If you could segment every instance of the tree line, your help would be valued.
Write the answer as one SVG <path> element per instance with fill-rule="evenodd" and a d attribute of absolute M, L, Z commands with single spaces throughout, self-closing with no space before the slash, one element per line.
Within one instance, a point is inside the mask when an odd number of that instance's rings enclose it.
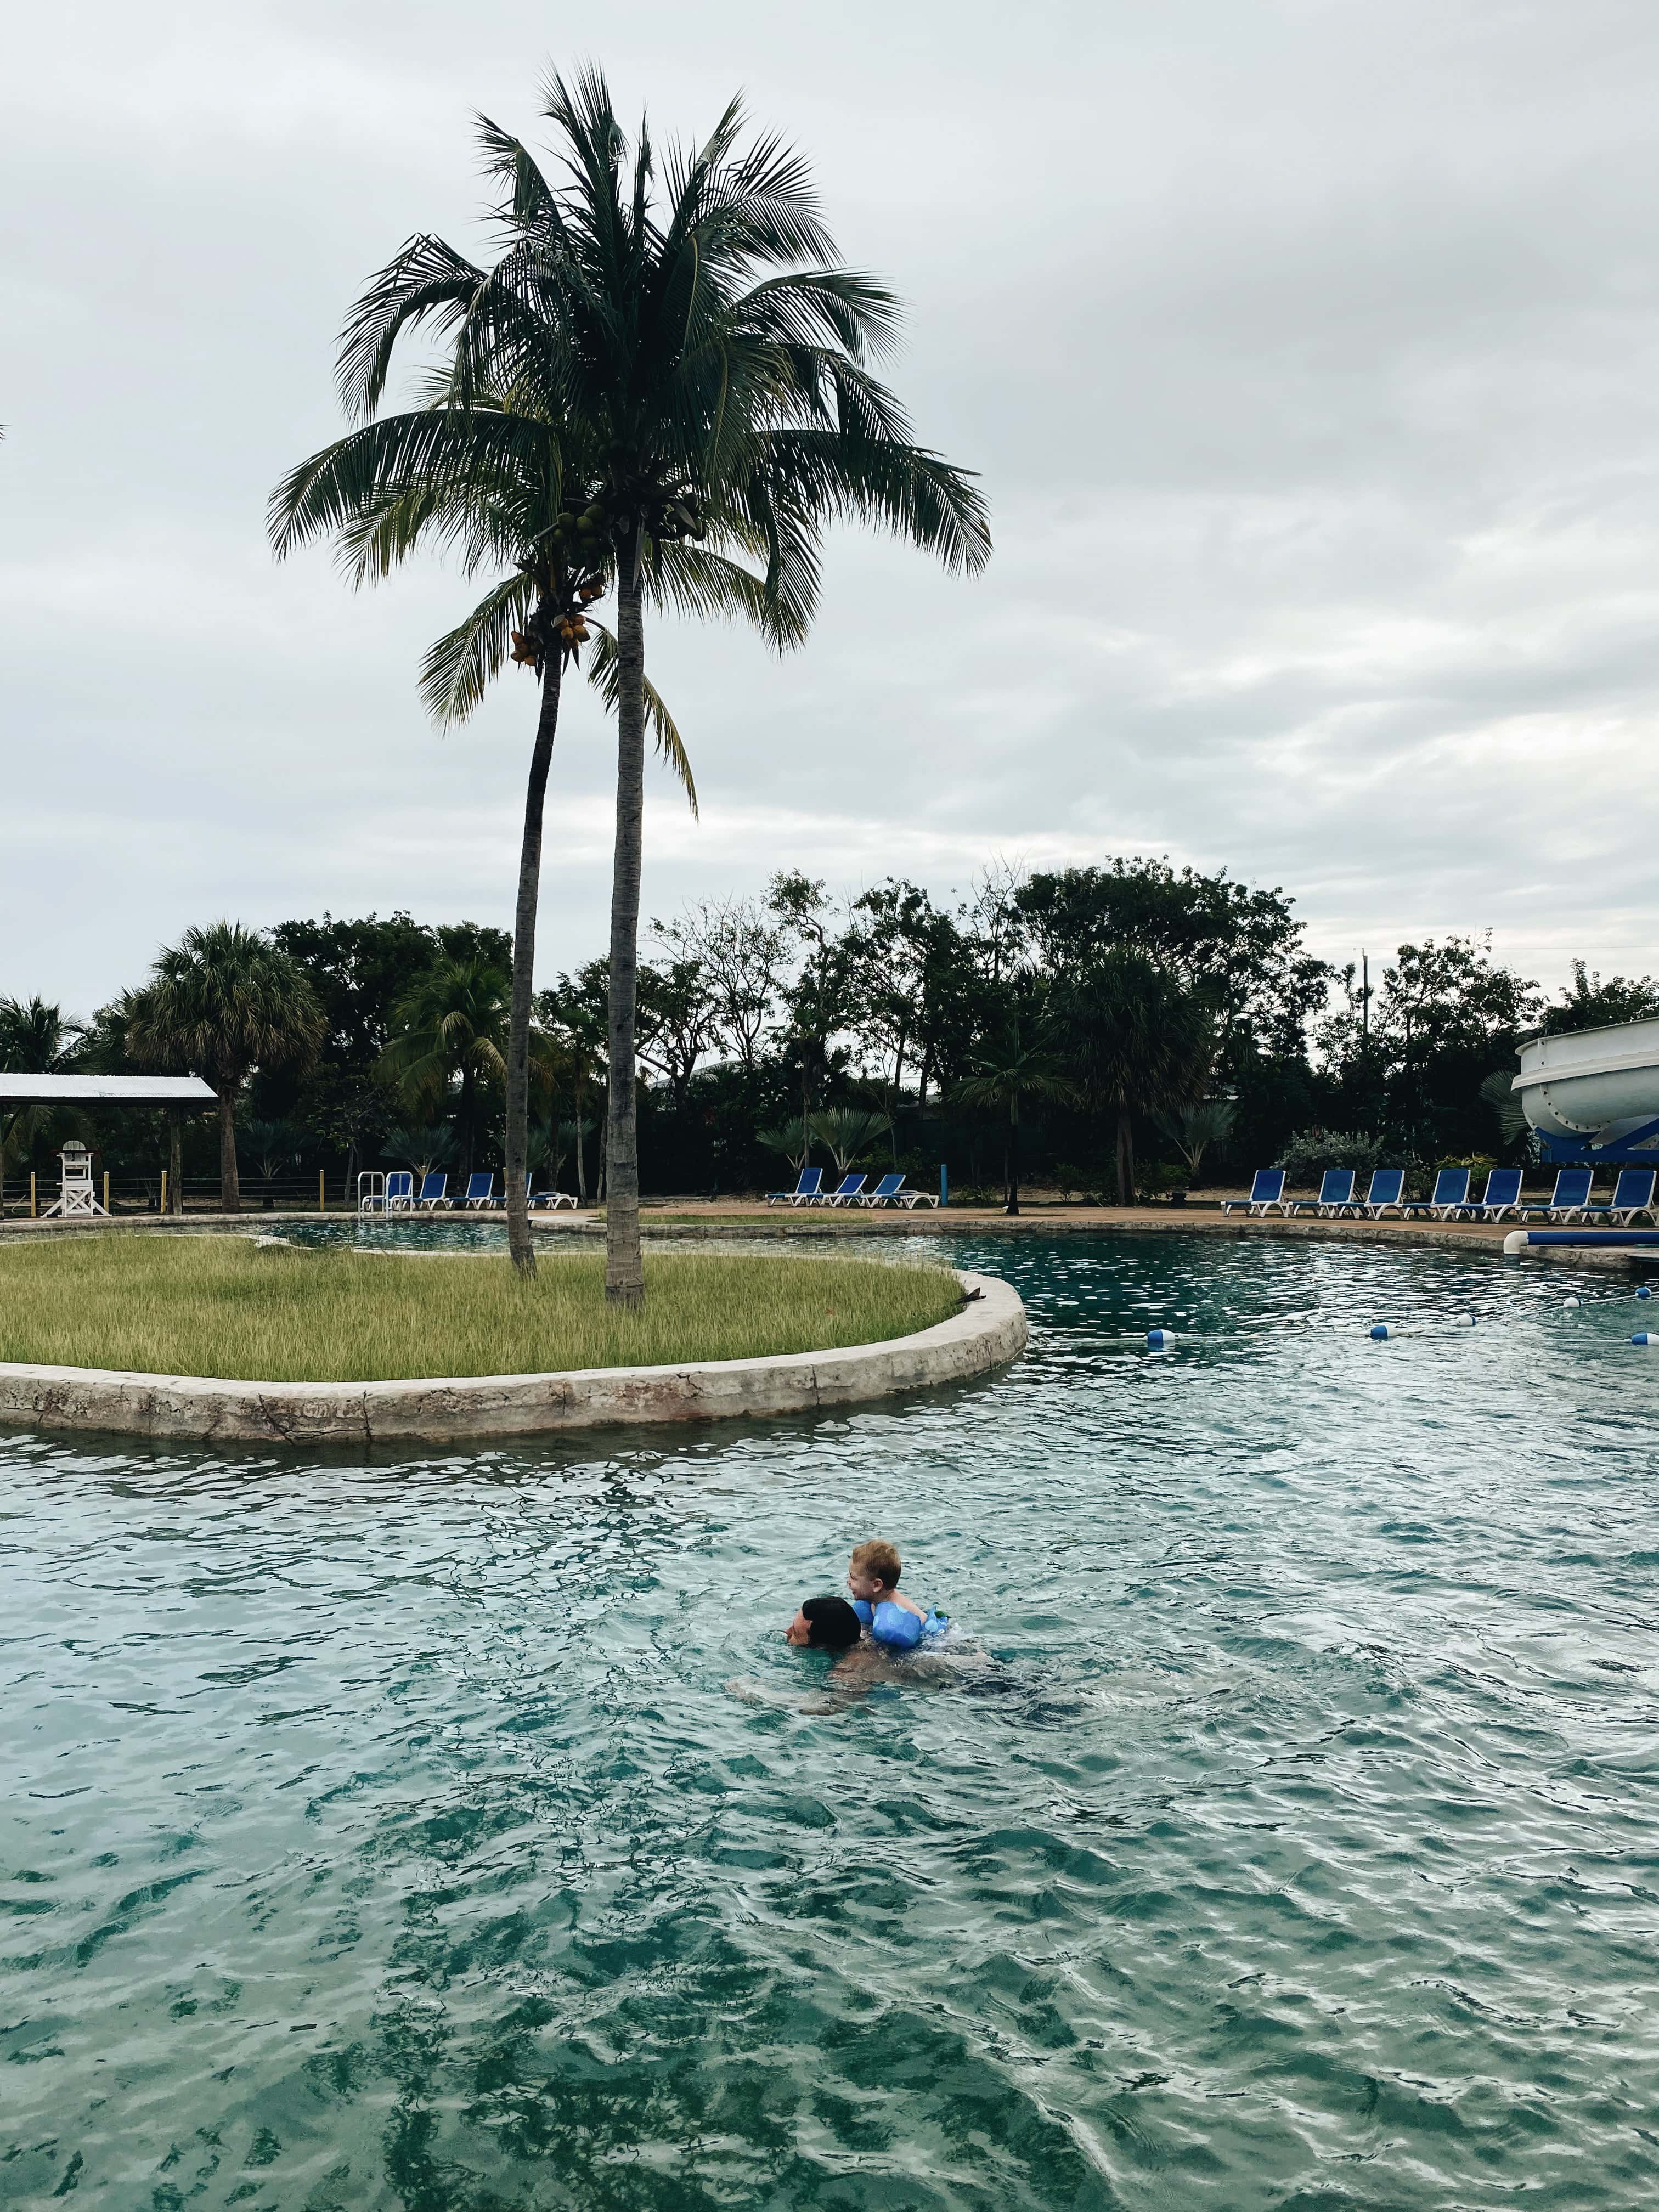
<path fill-rule="evenodd" d="M 1297 1170 L 1499 1158 L 1526 1143 L 1507 1103 L 1517 1039 L 1533 1028 L 1578 1029 L 1659 1012 L 1659 985 L 1586 970 L 1552 1002 L 1477 937 L 1401 945 L 1372 985 L 1311 957 L 1288 895 L 1143 855 L 1054 872 L 990 868 L 965 896 L 941 896 L 896 878 L 839 901 L 804 872 L 781 872 L 756 896 L 701 902 L 649 923 L 636 977 L 639 1153 L 647 1193 L 744 1192 L 793 1181 L 803 1165 L 899 1167 L 920 1182 L 948 1162 L 957 1188 L 995 1193 L 1017 1209 L 1023 1179 L 1121 1202 L 1283 1162 Z M 0 1066 L 22 1071 L 196 1072 L 219 1093 L 216 1125 L 156 1109 L 0 1109 L 0 1173 L 45 1169 L 71 1130 L 99 1144 L 113 1173 L 149 1175 L 170 1160 L 173 1192 L 216 1162 L 223 1204 L 239 1206 L 240 1181 L 379 1167 L 506 1169 L 514 946 L 506 932 L 472 923 L 428 926 L 404 914 L 293 921 L 259 933 L 224 922 L 186 933 L 131 989 L 83 1022 L 38 999 L 0 998 Z M 610 961 L 595 957 L 532 994 L 526 1047 L 526 1172 L 589 1200 L 609 1195 Z"/>

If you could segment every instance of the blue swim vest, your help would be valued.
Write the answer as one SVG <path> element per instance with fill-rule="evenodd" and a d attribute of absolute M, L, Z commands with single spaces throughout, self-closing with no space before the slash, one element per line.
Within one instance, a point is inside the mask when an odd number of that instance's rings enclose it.
<path fill-rule="evenodd" d="M 875 1642 L 892 1650 L 911 1650 L 944 1632 L 950 1617 L 935 1607 L 924 1620 L 891 1601 L 884 1601 L 872 1609 L 868 1601 L 853 1600 L 851 1603 L 861 1623 L 870 1627 Z"/>

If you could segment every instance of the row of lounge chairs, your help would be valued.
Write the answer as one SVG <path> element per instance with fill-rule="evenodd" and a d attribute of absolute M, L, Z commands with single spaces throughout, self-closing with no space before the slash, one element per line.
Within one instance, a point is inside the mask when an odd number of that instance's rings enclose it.
<path fill-rule="evenodd" d="M 839 1187 L 827 1192 L 823 1186 L 823 1170 L 820 1166 L 804 1169 L 793 1190 L 767 1193 L 768 1206 L 787 1201 L 793 1207 L 812 1206 L 915 1208 L 921 1204 L 938 1207 L 939 1199 L 934 1194 L 906 1188 L 903 1173 L 885 1174 L 873 1189 L 866 1190 L 867 1173 L 846 1173 Z"/>
<path fill-rule="evenodd" d="M 493 1171 L 476 1171 L 471 1175 L 465 1192 L 449 1195 L 447 1172 L 427 1172 L 417 1194 L 411 1171 L 392 1171 L 386 1176 L 384 1192 L 374 1194 L 362 1200 L 362 1211 L 398 1212 L 497 1209 L 505 1205 L 505 1194 L 496 1195 Z M 533 1176 L 526 1177 L 529 1206 L 551 1210 L 578 1206 L 576 1197 L 560 1191 L 533 1192 Z"/>
<path fill-rule="evenodd" d="M 1403 1198 L 1405 1170 L 1374 1170 L 1365 1198 L 1354 1197 L 1355 1170 L 1335 1168 L 1326 1171 L 1316 1199 L 1285 1199 L 1284 1169 L 1258 1170 L 1248 1199 L 1225 1201 L 1223 1212 L 1243 1211 L 1255 1216 L 1314 1214 L 1326 1218 L 1382 1218 L 1391 1212 L 1402 1218 L 1422 1216 L 1437 1219 L 1529 1220 L 1587 1223 L 1607 1222 L 1626 1227 L 1639 1214 L 1654 1222 L 1655 1169 L 1621 1168 L 1611 1199 L 1601 1203 L 1591 1201 L 1595 1170 L 1577 1166 L 1559 1170 L 1549 1200 L 1526 1200 L 1522 1194 L 1524 1170 L 1497 1167 L 1488 1172 L 1484 1194 L 1478 1201 L 1469 1199 L 1470 1170 L 1465 1167 L 1440 1169 L 1432 1194 L 1424 1200 Z"/>

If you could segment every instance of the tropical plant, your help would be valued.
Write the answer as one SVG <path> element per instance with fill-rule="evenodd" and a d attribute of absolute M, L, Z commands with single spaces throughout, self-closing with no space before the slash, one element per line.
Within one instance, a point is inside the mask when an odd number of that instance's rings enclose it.
<path fill-rule="evenodd" d="M 1020 1136 L 1022 1102 L 1043 1098 L 1059 1103 L 1077 1103 L 1077 1087 L 1063 1074 L 1042 1030 L 1024 1036 L 1018 1017 L 1011 1018 L 1003 1030 L 971 1062 L 975 1073 L 956 1085 L 957 1103 L 970 1108 L 988 1108 L 1006 1112 L 1004 1213 L 1017 1217 L 1020 1212 Z"/>
<path fill-rule="evenodd" d="M 734 100 L 700 149 L 671 154 L 660 171 L 643 127 L 632 156 L 603 78 L 586 71 L 572 85 L 553 79 L 543 110 L 557 131 L 564 176 L 556 186 L 519 140 L 484 123 L 486 159 L 504 188 L 507 252 L 488 275 L 433 239 L 416 239 L 367 292 L 347 331 L 341 371 L 348 395 L 367 410 L 377 402 L 399 332 L 428 316 L 453 340 L 447 389 L 469 405 L 488 398 L 515 422 L 528 416 L 561 441 L 562 498 L 528 557 L 575 594 L 539 605 L 514 648 L 544 672 L 575 642 L 590 587 L 613 574 L 617 591 L 617 812 L 610 957 L 606 1297 L 633 1306 L 644 1299 L 639 1224 L 635 1007 L 646 721 L 644 609 L 647 596 L 699 615 L 740 613 L 760 622 L 779 649 L 801 641 L 816 605 L 821 534 L 830 520 L 848 516 L 891 527 L 958 568 L 981 566 L 989 550 L 982 501 L 963 475 L 913 442 L 902 408 L 867 365 L 892 339 L 896 305 L 883 287 L 839 265 L 800 160 L 773 138 L 740 149 L 741 109 Z M 503 650 L 509 580 L 483 619 Z M 279 510 L 298 511 L 304 489 L 279 493 Z M 386 535 L 378 515 L 361 531 L 371 547 Z M 455 657 L 470 670 L 481 661 L 473 646 Z"/>
<path fill-rule="evenodd" d="M 830 1152 L 836 1173 L 844 1176 L 852 1164 L 894 1126 L 890 1116 L 883 1111 L 865 1107 L 842 1107 L 821 1110 L 811 1115 L 808 1127 Z"/>
<path fill-rule="evenodd" d="M 258 1164 L 266 1188 L 263 1202 L 267 1209 L 272 1204 L 270 1187 L 283 1168 L 296 1163 L 301 1149 L 301 1133 L 287 1122 L 278 1120 L 249 1119 L 240 1125 L 239 1133 L 241 1150 Z"/>
<path fill-rule="evenodd" d="M 1129 1205 L 1134 1195 L 1133 1113 L 1155 1110 L 1201 1096 L 1213 1062 L 1216 1033 L 1206 1000 L 1146 953 L 1126 948 L 1109 951 L 1058 987 L 1054 1003 L 1068 1033 L 1069 1053 L 1087 1095 L 1115 1120 L 1117 1203 Z"/>
<path fill-rule="evenodd" d="M 757 1140 L 763 1148 L 786 1158 L 798 1179 L 810 1159 L 811 1131 L 799 1116 L 771 1127 L 756 1131 Z"/>
<path fill-rule="evenodd" d="M 447 1165 L 456 1157 L 456 1136 L 453 1127 L 441 1124 L 398 1127 L 386 1132 L 380 1147 L 387 1157 L 404 1162 L 414 1176 L 416 1191 L 420 1190 L 428 1175 Z"/>
<path fill-rule="evenodd" d="M 0 1072 L 47 1074 L 64 1072 L 86 1033 L 88 1025 L 64 1014 L 62 1007 L 36 997 L 26 1001 L 0 996 Z M 25 1158 L 42 1135 L 62 1117 L 60 1110 L 44 1103 L 15 1104 L 9 1113 L 0 1114 L 0 1220 L 4 1217 L 4 1167 L 9 1156 Z"/>
<path fill-rule="evenodd" d="M 463 1176 L 472 1173 L 480 1115 L 479 1085 L 500 1079 L 505 1072 L 511 980 L 504 971 L 484 957 L 439 957 L 393 1009 L 392 1035 L 383 1058 L 408 1104 L 428 1115 L 441 1109 L 455 1092 L 455 1113 Z"/>
<path fill-rule="evenodd" d="M 1479 1086 L 1480 1096 L 1493 1112 L 1503 1143 L 1508 1146 L 1524 1134 L 1529 1127 L 1524 1109 L 1514 1091 L 1512 1073 L 1506 1068 L 1500 1068 L 1489 1074 Z"/>
<path fill-rule="evenodd" d="M 259 933 L 223 921 L 186 930 L 179 945 L 158 955 L 148 982 L 125 1000 L 127 1052 L 135 1059 L 186 1067 L 212 1085 L 219 1102 L 222 1210 L 240 1212 L 240 1200 L 235 1139 L 235 1115 L 245 1086 L 254 1068 L 304 1068 L 314 1061 L 324 1031 L 324 1016 L 307 980 L 293 960 Z"/>
<path fill-rule="evenodd" d="M 1174 1109 L 1158 1109 L 1151 1116 L 1160 1131 L 1174 1143 L 1188 1166 L 1189 1182 L 1195 1186 L 1200 1182 L 1201 1164 L 1205 1152 L 1212 1146 L 1224 1143 L 1231 1133 L 1237 1112 L 1236 1102 L 1230 1098 L 1212 1098 Z"/>

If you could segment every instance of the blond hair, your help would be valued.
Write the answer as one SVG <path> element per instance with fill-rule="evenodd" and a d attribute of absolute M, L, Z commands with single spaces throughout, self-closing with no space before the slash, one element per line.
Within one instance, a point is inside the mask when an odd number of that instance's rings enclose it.
<path fill-rule="evenodd" d="M 872 1540 L 855 1546 L 851 1555 L 851 1567 L 889 1588 L 896 1588 L 899 1583 L 902 1570 L 901 1556 L 893 1544 L 884 1540 Z"/>

